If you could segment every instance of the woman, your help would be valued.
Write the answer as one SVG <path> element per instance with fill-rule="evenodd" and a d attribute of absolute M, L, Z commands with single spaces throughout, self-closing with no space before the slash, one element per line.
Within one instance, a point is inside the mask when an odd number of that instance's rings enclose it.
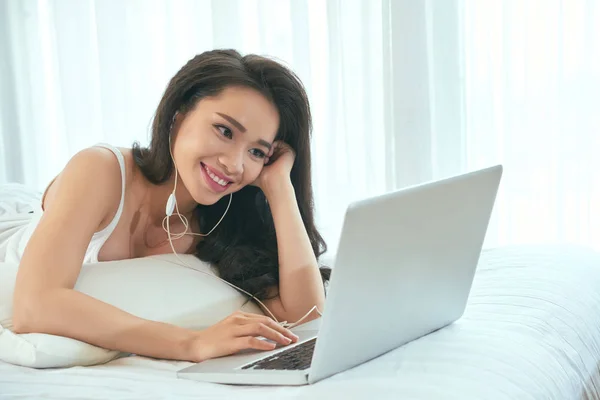
<path fill-rule="evenodd" d="M 83 262 L 118 260 L 172 252 L 196 254 L 200 259 L 217 265 L 221 277 L 259 298 L 278 320 L 296 321 L 314 307 L 323 311 L 324 295 L 323 281 L 328 278 L 329 270 L 318 268 L 317 259 L 325 250 L 325 243 L 315 227 L 311 183 L 310 131 L 311 123 L 309 104 L 301 82 L 292 72 L 274 61 L 254 55 L 242 57 L 238 52 L 218 50 L 204 53 L 192 59 L 172 78 L 156 111 L 149 148 L 116 149 L 107 145 L 91 147 L 76 154 L 47 189 L 42 199 L 40 217 L 24 247 L 15 288 L 13 324 L 16 333 L 39 332 L 70 337 L 103 347 L 153 357 L 197 362 L 247 349 L 269 350 L 275 348 L 275 343 L 258 339 L 258 335 L 284 345 L 298 340 L 294 334 L 268 317 L 238 312 L 206 330 L 195 332 L 167 324 L 143 320 L 73 289 Z M 172 239 L 165 230 L 165 220 Z M 314 310 L 308 318 L 318 316 Z"/>

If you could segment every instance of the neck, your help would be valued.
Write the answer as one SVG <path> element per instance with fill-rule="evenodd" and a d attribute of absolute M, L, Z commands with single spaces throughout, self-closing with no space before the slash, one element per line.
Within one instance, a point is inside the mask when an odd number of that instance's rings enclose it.
<path fill-rule="evenodd" d="M 148 183 L 146 198 L 149 216 L 152 224 L 160 227 L 165 216 L 165 208 L 169 197 L 173 191 L 175 180 L 175 174 L 165 183 L 158 185 Z M 197 204 L 186 189 L 179 177 L 175 193 L 177 206 L 174 211 L 172 218 L 179 220 L 176 214 L 177 211 L 191 221 L 193 213 L 197 206 Z"/>

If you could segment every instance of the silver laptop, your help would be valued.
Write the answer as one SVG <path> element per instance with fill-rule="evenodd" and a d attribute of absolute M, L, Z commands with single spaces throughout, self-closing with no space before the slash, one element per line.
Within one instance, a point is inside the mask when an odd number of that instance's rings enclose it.
<path fill-rule="evenodd" d="M 269 385 L 298 385 L 311 384 L 356 366 L 448 325 L 460 318 L 464 312 L 502 174 L 502 165 L 492 167 L 437 181 L 419 185 L 353 203 L 347 209 L 323 313 L 318 330 L 291 329 L 300 337 L 297 343 L 266 352 L 248 351 L 195 364 L 178 372 L 180 378 L 217 383 Z"/>

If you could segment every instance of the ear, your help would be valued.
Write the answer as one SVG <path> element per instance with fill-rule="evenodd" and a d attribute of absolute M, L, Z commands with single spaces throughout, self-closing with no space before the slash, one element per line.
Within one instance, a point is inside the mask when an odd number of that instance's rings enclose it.
<path fill-rule="evenodd" d="M 173 117 L 171 127 L 171 135 L 176 135 L 176 134 L 181 126 L 182 123 L 185 118 L 185 115 L 178 111 L 177 111 Z"/>
<path fill-rule="evenodd" d="M 185 115 L 177 110 L 174 116 L 173 116 L 168 137 L 170 150 L 172 153 L 174 144 L 179 132 L 180 127 L 185 119 Z"/>

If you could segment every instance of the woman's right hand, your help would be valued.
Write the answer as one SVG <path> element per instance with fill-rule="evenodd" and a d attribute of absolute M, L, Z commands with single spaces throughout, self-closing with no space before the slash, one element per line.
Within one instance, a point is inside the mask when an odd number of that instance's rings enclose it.
<path fill-rule="evenodd" d="M 262 315 L 237 311 L 225 319 L 210 327 L 196 334 L 189 344 L 188 351 L 193 362 L 201 362 L 213 358 L 229 355 L 245 349 L 266 350 L 272 350 L 276 347 L 276 343 L 283 345 L 288 345 L 297 341 L 298 337 L 289 330 L 281 326 L 271 318 Z M 274 342 L 257 339 L 259 335 Z"/>

